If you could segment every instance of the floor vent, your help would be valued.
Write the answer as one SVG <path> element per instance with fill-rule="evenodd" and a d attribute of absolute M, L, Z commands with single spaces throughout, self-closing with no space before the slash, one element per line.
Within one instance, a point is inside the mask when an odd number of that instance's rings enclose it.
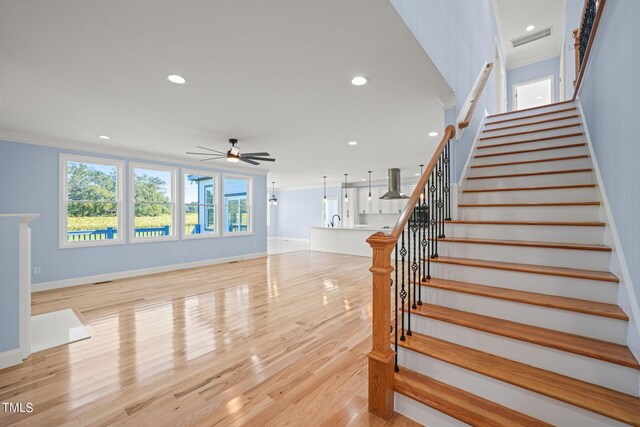
<path fill-rule="evenodd" d="M 548 26 L 548 28 L 529 34 L 511 40 L 512 44 L 514 48 L 546 37 L 550 36 L 552 28 Z"/>

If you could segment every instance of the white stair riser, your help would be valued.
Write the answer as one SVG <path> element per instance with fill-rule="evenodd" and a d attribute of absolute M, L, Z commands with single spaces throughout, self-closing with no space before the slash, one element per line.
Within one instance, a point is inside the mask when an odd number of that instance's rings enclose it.
<path fill-rule="evenodd" d="M 638 370 L 596 359 L 527 342 L 477 330 L 417 315 L 411 315 L 412 331 L 444 340 L 467 347 L 526 364 L 632 395 L 637 394 L 637 385 L 640 380 L 640 374 Z"/>
<path fill-rule="evenodd" d="M 551 113 L 572 108 L 575 108 L 575 104 L 571 103 L 565 103 L 558 105 L 551 105 L 544 107 L 532 109 L 508 112 L 509 113 L 487 118 L 487 123 L 491 124 L 493 122 L 524 117 L 546 113 Z M 549 118 L 553 118 L 552 114 L 545 114 L 547 115 L 537 117 L 529 120 L 534 121 L 540 120 L 540 117 Z M 569 112 L 560 113 L 565 115 L 570 114 L 577 110 L 574 109 Z"/>
<path fill-rule="evenodd" d="M 577 114 L 578 114 L 578 109 L 571 109 L 567 111 L 562 111 L 560 110 L 572 108 L 568 106 L 558 110 L 558 112 L 551 113 L 538 116 L 530 117 L 519 115 L 520 118 L 506 116 L 493 118 L 488 118 L 485 124 L 485 129 L 491 129 L 522 124 L 528 124 L 544 120 L 555 119 Z M 539 114 L 538 112 L 531 112 L 528 116 Z"/>
<path fill-rule="evenodd" d="M 432 277 L 490 286 L 572 298 L 616 304 L 618 287 L 618 283 L 558 276 L 528 273 L 477 267 L 473 267 L 451 264 L 443 264 L 431 262 L 431 273 Z"/>
<path fill-rule="evenodd" d="M 586 188 L 554 189 L 550 190 L 505 191 L 497 192 L 462 193 L 461 203 L 466 204 L 516 203 L 551 202 L 570 202 L 599 200 L 599 195 L 597 189 L 590 186 Z"/>
<path fill-rule="evenodd" d="M 498 245 L 472 244 L 449 242 L 439 242 L 439 255 L 442 256 L 471 259 L 495 261 L 548 266 L 609 271 L 611 252 L 561 249 Z"/>
<path fill-rule="evenodd" d="M 516 144 L 503 144 L 496 146 L 491 146 L 495 144 L 478 144 L 478 149 L 474 154 L 491 154 L 503 152 L 507 152 L 521 150 L 555 147 L 563 145 L 576 144 L 585 142 L 585 136 L 572 136 L 574 137 L 560 138 L 556 139 Z"/>
<path fill-rule="evenodd" d="M 536 130 L 542 127 L 543 128 L 562 126 L 572 124 L 581 123 L 579 117 L 575 118 L 566 118 L 562 120 L 557 120 L 550 122 L 535 124 L 530 124 L 525 126 L 513 127 L 518 125 L 507 122 L 503 123 L 503 126 L 496 125 L 486 126 L 481 137 L 495 136 L 520 132 L 526 132 Z M 551 120 L 543 116 L 542 115 L 537 121 Z M 509 127 L 506 129 L 487 131 L 487 130 L 504 128 Z M 576 114 L 568 114 L 563 117 L 569 117 Z"/>
<path fill-rule="evenodd" d="M 546 172 L 563 170 L 590 169 L 591 165 L 590 158 L 583 158 L 564 160 L 559 160 L 531 163 L 485 167 L 471 167 L 469 170 L 469 177 L 491 176 L 502 175 L 526 173 Z M 499 163 L 504 163 L 508 161 L 500 160 Z"/>
<path fill-rule="evenodd" d="M 398 361 L 400 366 L 407 366 L 412 370 L 499 404 L 528 415 L 555 425 L 564 426 L 599 427 L 621 427 L 625 425 L 616 421 L 577 407 L 478 373 L 402 348 L 398 352 Z M 429 420 L 420 420 L 424 425 L 429 425 Z"/>
<path fill-rule="evenodd" d="M 508 188 L 518 187 L 541 186 L 562 185 L 583 184 L 594 183 L 593 172 L 585 172 L 554 174 L 513 177 L 507 177 L 483 179 L 469 179 L 465 181 L 464 189 Z M 499 175 L 509 174 L 509 171 L 498 171 Z"/>
<path fill-rule="evenodd" d="M 574 134 L 582 133 L 584 131 L 580 125 L 575 127 L 542 131 L 531 133 L 525 133 L 517 135 L 509 134 L 497 137 L 488 137 L 488 139 L 480 139 L 478 142 L 479 145 L 489 145 L 506 143 L 522 141 L 526 141 L 534 139 L 553 138 Z"/>
<path fill-rule="evenodd" d="M 422 302 L 431 304 L 526 324 L 622 344 L 626 341 L 627 322 L 625 321 L 546 307 L 491 298 L 427 287 L 422 288 Z"/>
<path fill-rule="evenodd" d="M 430 407 L 397 392 L 394 392 L 394 398 L 395 402 L 394 407 L 395 412 L 399 413 L 423 425 L 427 425 L 430 427 L 464 427 L 468 425 Z"/>
<path fill-rule="evenodd" d="M 585 206 L 580 205 L 578 206 L 534 206 L 512 207 L 459 207 L 461 219 L 466 220 L 525 221 L 599 221 L 599 205 Z"/>
<path fill-rule="evenodd" d="M 445 233 L 447 237 L 455 237 L 504 240 L 515 240 L 541 242 L 573 243 L 594 244 L 604 244 L 604 227 L 559 226 L 542 226 L 508 225 L 466 224 L 456 224 L 445 224 Z"/>
<path fill-rule="evenodd" d="M 508 154 L 494 155 L 487 157 L 474 157 L 472 164 L 472 166 L 483 165 L 488 165 L 502 163 L 509 163 L 527 161 L 550 159 L 564 157 L 570 157 L 574 156 L 589 155 L 586 146 L 579 146 L 575 147 L 557 149 L 531 152 L 516 154 Z M 479 155 L 490 154 L 488 153 L 480 153 Z M 520 151 L 518 148 L 512 151 Z"/>

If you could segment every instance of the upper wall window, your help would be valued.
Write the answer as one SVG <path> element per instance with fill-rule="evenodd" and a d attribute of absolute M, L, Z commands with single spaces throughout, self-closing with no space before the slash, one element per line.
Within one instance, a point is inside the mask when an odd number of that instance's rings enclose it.
<path fill-rule="evenodd" d="M 130 191 L 132 202 L 130 210 L 132 217 L 131 242 L 143 242 L 176 239 L 176 227 L 177 221 L 175 197 L 176 193 L 175 185 L 177 170 L 173 168 L 154 165 L 134 164 L 130 165 L 131 173 Z"/>
<path fill-rule="evenodd" d="M 252 178 L 233 176 L 225 176 L 223 188 L 224 206 L 224 234 L 248 234 L 252 232 L 252 216 L 251 204 Z"/>
<path fill-rule="evenodd" d="M 124 222 L 122 212 L 122 193 L 124 163 L 116 160 L 68 155 L 62 154 L 60 158 L 60 170 L 61 174 L 60 187 L 61 191 L 60 212 L 60 247 L 73 247 L 123 243 L 124 239 Z"/>
<path fill-rule="evenodd" d="M 184 188 L 183 193 L 184 201 L 183 205 L 184 219 L 184 225 L 183 236 L 186 238 L 199 237 L 210 237 L 217 236 L 219 228 L 218 223 L 217 207 L 218 181 L 217 176 L 209 172 L 183 171 L 183 182 Z"/>

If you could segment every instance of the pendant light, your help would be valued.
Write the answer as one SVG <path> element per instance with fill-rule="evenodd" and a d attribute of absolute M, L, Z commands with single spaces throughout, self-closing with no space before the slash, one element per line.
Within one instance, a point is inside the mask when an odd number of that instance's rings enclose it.
<path fill-rule="evenodd" d="M 347 189 L 348 183 L 347 178 L 348 174 L 346 173 L 344 174 L 345 178 L 345 195 L 344 200 L 345 198 L 345 203 L 348 203 L 348 196 Z"/>
<path fill-rule="evenodd" d="M 368 171 L 369 188 L 368 189 L 368 200 L 370 201 L 372 199 L 371 186 L 371 175 L 372 171 Z"/>
<path fill-rule="evenodd" d="M 324 182 L 324 192 L 323 199 L 325 204 L 327 203 L 327 199 L 326 186 L 326 182 L 327 176 L 323 176 Z"/>
<path fill-rule="evenodd" d="M 275 195 L 275 182 L 272 182 L 272 194 L 270 198 L 269 199 L 269 204 L 274 206 L 277 205 L 278 201 L 277 197 Z"/>

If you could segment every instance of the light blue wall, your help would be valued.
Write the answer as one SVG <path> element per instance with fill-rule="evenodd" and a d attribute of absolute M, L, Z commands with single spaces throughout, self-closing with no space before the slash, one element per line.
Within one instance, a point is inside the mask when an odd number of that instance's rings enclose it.
<path fill-rule="evenodd" d="M 481 70 L 484 63 L 494 62 L 495 54 L 495 41 L 497 37 L 497 28 L 490 0 L 391 0 L 391 2 L 423 48 L 454 91 L 456 98 L 456 114 L 447 114 L 447 117 L 455 119 Z M 465 131 L 460 143 L 453 145 L 452 154 L 456 181 L 460 177 L 477 131 L 485 111 L 491 111 L 491 102 L 493 98 L 494 73 L 480 99 L 471 123 Z"/>
<path fill-rule="evenodd" d="M 282 238 L 309 239 L 309 227 L 314 226 L 322 226 L 322 218 L 323 188 L 308 189 L 285 191 L 281 191 L 277 193 L 278 201 L 276 219 L 277 237 Z M 340 201 L 340 187 L 329 187 L 327 190 L 327 197 L 332 198 L 336 198 Z"/>
<path fill-rule="evenodd" d="M 565 92 L 565 99 L 572 99 L 574 90 L 573 82 L 575 78 L 575 56 L 573 30 L 577 29 L 580 25 L 581 17 L 584 6 L 584 0 L 565 0 L 565 15 L 564 19 L 565 33 L 564 41 L 565 67 L 565 76 L 564 80 Z"/>
<path fill-rule="evenodd" d="M 640 194 L 640 169 L 637 164 L 640 157 L 640 139 L 637 126 L 638 118 L 637 104 L 640 97 L 640 86 L 638 82 L 638 70 L 640 66 L 640 57 L 634 49 L 635 43 L 640 37 L 638 28 L 635 22 L 640 13 L 640 1 L 631 0 L 607 1 L 598 29 L 597 42 L 590 54 L 589 67 L 578 96 L 581 102 L 608 198 L 636 293 L 640 295 Z"/>
<path fill-rule="evenodd" d="M 95 154 L 88 152 L 77 152 L 33 145 L 0 141 L 0 213 L 26 212 L 40 214 L 40 218 L 32 224 L 33 253 L 32 260 L 33 267 L 40 266 L 43 274 L 33 277 L 33 283 L 37 283 L 154 267 L 257 253 L 266 252 L 266 176 L 254 174 L 253 223 L 254 235 L 191 240 L 181 240 L 152 243 L 131 244 L 84 248 L 59 249 L 59 215 L 58 211 L 59 195 L 59 154 L 63 152 L 100 157 L 105 157 L 194 169 L 185 165 Z M 125 200 L 128 200 L 128 185 L 125 185 Z M 200 168 L 217 172 L 214 168 Z M 179 195 L 182 190 L 182 185 L 178 185 Z M 125 203 L 125 216 L 129 213 Z"/>
<path fill-rule="evenodd" d="M 19 219 L 12 217 L 0 218 L 0 337 L 0 353 L 19 348 L 19 253 L 18 249 L 19 245 Z M 4 202 L 9 201 L 4 198 Z"/>
<path fill-rule="evenodd" d="M 554 78 L 554 97 L 553 102 L 559 102 L 560 66 L 560 56 L 551 58 L 526 65 L 508 70 L 507 74 L 508 108 L 509 112 L 513 110 L 513 85 L 533 80 L 552 75 Z"/>

